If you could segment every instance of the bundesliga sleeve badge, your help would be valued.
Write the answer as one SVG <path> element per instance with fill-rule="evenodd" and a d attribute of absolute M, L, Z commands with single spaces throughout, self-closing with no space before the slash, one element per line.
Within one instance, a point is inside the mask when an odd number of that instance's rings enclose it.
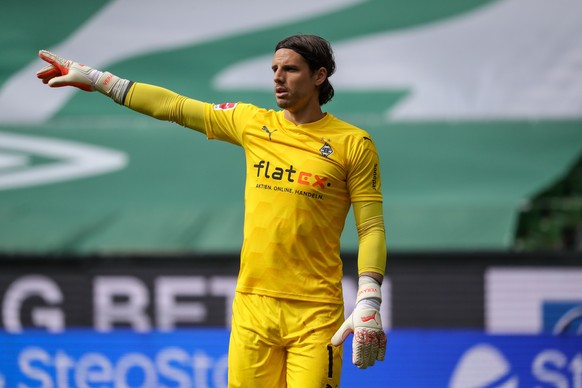
<path fill-rule="evenodd" d="M 234 109 L 237 105 L 237 103 L 227 102 L 228 103 L 215 104 L 214 106 L 214 110 L 229 110 Z"/>

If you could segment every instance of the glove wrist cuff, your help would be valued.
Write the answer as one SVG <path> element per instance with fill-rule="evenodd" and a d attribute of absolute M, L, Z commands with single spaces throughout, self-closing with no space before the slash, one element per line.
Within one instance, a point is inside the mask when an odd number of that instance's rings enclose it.
<path fill-rule="evenodd" d="M 126 95 L 132 83 L 129 80 L 123 79 L 108 72 L 103 72 L 96 81 L 94 86 L 96 90 L 106 95 L 111 98 L 116 102 L 120 104 L 123 104 Z"/>
<path fill-rule="evenodd" d="M 359 280 L 359 286 L 357 294 L 356 304 L 365 299 L 375 299 L 379 303 L 381 303 L 381 287 L 379 283 L 372 278 L 366 276 L 362 276 Z"/>

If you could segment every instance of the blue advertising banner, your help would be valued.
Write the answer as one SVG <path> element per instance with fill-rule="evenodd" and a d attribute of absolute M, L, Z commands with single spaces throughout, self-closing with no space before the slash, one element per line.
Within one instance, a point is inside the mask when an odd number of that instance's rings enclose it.
<path fill-rule="evenodd" d="M 227 386 L 227 353 L 229 332 L 224 329 L 182 329 L 167 333 L 153 332 L 142 334 L 131 331 L 118 330 L 110 333 L 98 333 L 89 329 L 80 329 L 58 334 L 37 331 L 20 334 L 0 333 L 0 388 L 52 387 L 65 388 L 79 387 L 122 388 L 128 387 L 161 388 L 179 387 L 204 388 Z M 378 387 L 418 388 L 427 387 L 473 388 L 480 387 L 516 388 L 521 387 L 564 387 L 582 388 L 582 336 L 522 335 L 487 335 L 480 331 L 426 330 L 394 330 L 389 335 L 389 344 L 386 360 L 366 370 L 359 370 L 350 363 L 351 344 L 346 344 L 341 387 L 359 387 L 371 385 Z"/>

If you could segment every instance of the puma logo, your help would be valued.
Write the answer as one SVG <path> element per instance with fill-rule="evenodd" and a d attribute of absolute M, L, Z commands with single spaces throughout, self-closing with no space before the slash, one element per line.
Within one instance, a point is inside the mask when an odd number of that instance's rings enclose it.
<path fill-rule="evenodd" d="M 361 317 L 362 322 L 364 322 L 365 323 L 370 321 L 373 320 L 377 323 L 375 324 L 379 324 L 376 318 L 377 312 L 374 312 L 373 314 L 369 316 L 365 316 Z"/>
<path fill-rule="evenodd" d="M 264 131 L 269 135 L 269 140 L 271 140 L 271 137 L 273 133 L 277 131 L 278 130 L 270 131 L 267 126 L 263 126 L 262 129 Z"/>

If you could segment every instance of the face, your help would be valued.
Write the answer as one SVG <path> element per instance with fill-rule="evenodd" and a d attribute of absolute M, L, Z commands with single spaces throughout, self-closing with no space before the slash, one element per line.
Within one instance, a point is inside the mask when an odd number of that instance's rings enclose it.
<path fill-rule="evenodd" d="M 301 55 L 290 49 L 280 49 L 275 52 L 272 63 L 273 77 L 275 85 L 275 96 L 278 106 L 293 113 L 303 110 L 316 105 L 319 109 L 318 92 L 318 87 L 324 82 L 326 74 L 325 68 L 322 68 L 312 74 L 306 61 Z"/>

